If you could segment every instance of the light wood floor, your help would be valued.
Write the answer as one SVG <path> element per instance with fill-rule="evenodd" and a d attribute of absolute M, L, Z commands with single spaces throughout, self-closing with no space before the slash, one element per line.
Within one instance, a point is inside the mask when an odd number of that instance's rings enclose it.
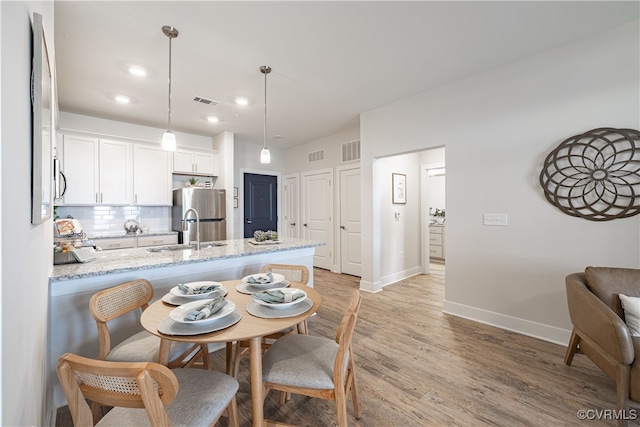
<path fill-rule="evenodd" d="M 456 426 L 558 426 L 585 425 L 594 426 L 615 425 L 614 421 L 580 421 L 575 414 L 580 410 L 615 409 L 615 385 L 583 355 L 577 355 L 571 368 L 563 365 L 564 347 L 441 313 L 444 296 L 444 264 L 432 264 L 431 275 L 420 275 L 386 287 L 378 294 L 365 293 L 354 339 L 362 418 L 358 421 L 352 417 L 352 405 L 348 406 L 351 426 L 371 427 Z M 333 337 L 351 291 L 358 286 L 358 278 L 314 269 L 315 288 L 323 295 L 323 303 L 318 312 L 309 322 L 311 334 Z M 276 393 L 271 393 L 265 403 L 265 417 L 301 426 L 329 426 L 337 424 L 333 402 L 297 396 L 283 406 L 278 405 Z M 240 375 L 240 389 L 237 396 L 242 427 L 251 426 L 250 387 L 248 381 L 248 360 L 244 359 Z M 224 370 L 224 351 L 210 355 L 215 368 Z M 57 424 L 61 427 L 71 426 L 70 417 L 61 409 Z M 226 418 L 218 424 L 226 426 Z"/>

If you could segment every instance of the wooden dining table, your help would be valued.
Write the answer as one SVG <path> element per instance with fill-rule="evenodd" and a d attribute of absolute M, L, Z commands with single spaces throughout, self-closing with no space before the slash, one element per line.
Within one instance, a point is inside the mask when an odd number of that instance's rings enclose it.
<path fill-rule="evenodd" d="M 219 343 L 227 343 L 227 372 L 230 372 L 230 344 L 236 341 L 249 341 L 250 357 L 250 374 L 253 420 L 253 427 L 263 426 L 265 422 L 263 409 L 264 401 L 264 389 L 262 379 L 262 337 L 290 328 L 303 322 L 318 309 L 322 301 L 320 294 L 312 288 L 292 281 L 289 286 L 303 289 L 307 294 L 307 298 L 314 302 L 312 307 L 304 313 L 292 317 L 276 318 L 263 318 L 254 316 L 247 311 L 247 306 L 252 300 L 251 295 L 239 292 L 235 287 L 241 283 L 240 279 L 220 282 L 228 291 L 226 299 L 233 302 L 242 315 L 239 322 L 223 330 L 196 335 L 166 335 L 158 332 L 158 325 L 169 316 L 170 312 L 177 307 L 159 300 L 151 304 L 143 313 L 141 317 L 141 324 L 146 330 L 162 339 L 159 352 L 159 363 L 167 365 L 171 341 L 194 343 L 198 344 Z"/>

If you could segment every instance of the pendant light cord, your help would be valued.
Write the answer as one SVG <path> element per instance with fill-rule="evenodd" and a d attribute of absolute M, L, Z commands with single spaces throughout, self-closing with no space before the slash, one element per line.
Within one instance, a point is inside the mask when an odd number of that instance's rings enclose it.
<path fill-rule="evenodd" d="M 170 131 L 171 129 L 171 81 L 172 83 L 171 75 L 172 53 L 172 38 L 173 37 L 169 36 L 169 64 L 168 93 L 168 129 L 166 130 Z"/>

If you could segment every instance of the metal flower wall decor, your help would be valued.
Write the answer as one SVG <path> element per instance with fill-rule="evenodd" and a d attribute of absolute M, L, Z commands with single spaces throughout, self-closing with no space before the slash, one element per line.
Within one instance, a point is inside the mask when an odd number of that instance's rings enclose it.
<path fill-rule="evenodd" d="M 547 155 L 540 177 L 540 184 L 548 201 L 566 214 L 594 221 L 606 221 L 634 216 L 640 213 L 640 131 L 631 129 L 599 128 L 568 138 Z"/>

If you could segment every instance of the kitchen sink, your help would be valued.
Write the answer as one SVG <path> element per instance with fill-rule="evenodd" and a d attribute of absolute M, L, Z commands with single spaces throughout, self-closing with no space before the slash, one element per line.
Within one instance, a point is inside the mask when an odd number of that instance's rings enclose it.
<path fill-rule="evenodd" d="M 191 245 L 188 245 L 183 244 L 179 245 L 176 245 L 162 246 L 147 248 L 147 251 L 156 253 L 163 252 L 171 252 L 178 251 L 195 249 L 196 245 L 195 244 Z"/>
<path fill-rule="evenodd" d="M 172 252 L 179 251 L 196 249 L 196 244 L 188 244 L 190 245 L 182 244 L 178 244 L 176 245 L 162 246 L 147 248 L 147 252 L 157 253 Z M 226 246 L 226 243 L 220 242 L 204 242 L 200 244 L 200 248 L 202 249 L 215 247 Z"/>

